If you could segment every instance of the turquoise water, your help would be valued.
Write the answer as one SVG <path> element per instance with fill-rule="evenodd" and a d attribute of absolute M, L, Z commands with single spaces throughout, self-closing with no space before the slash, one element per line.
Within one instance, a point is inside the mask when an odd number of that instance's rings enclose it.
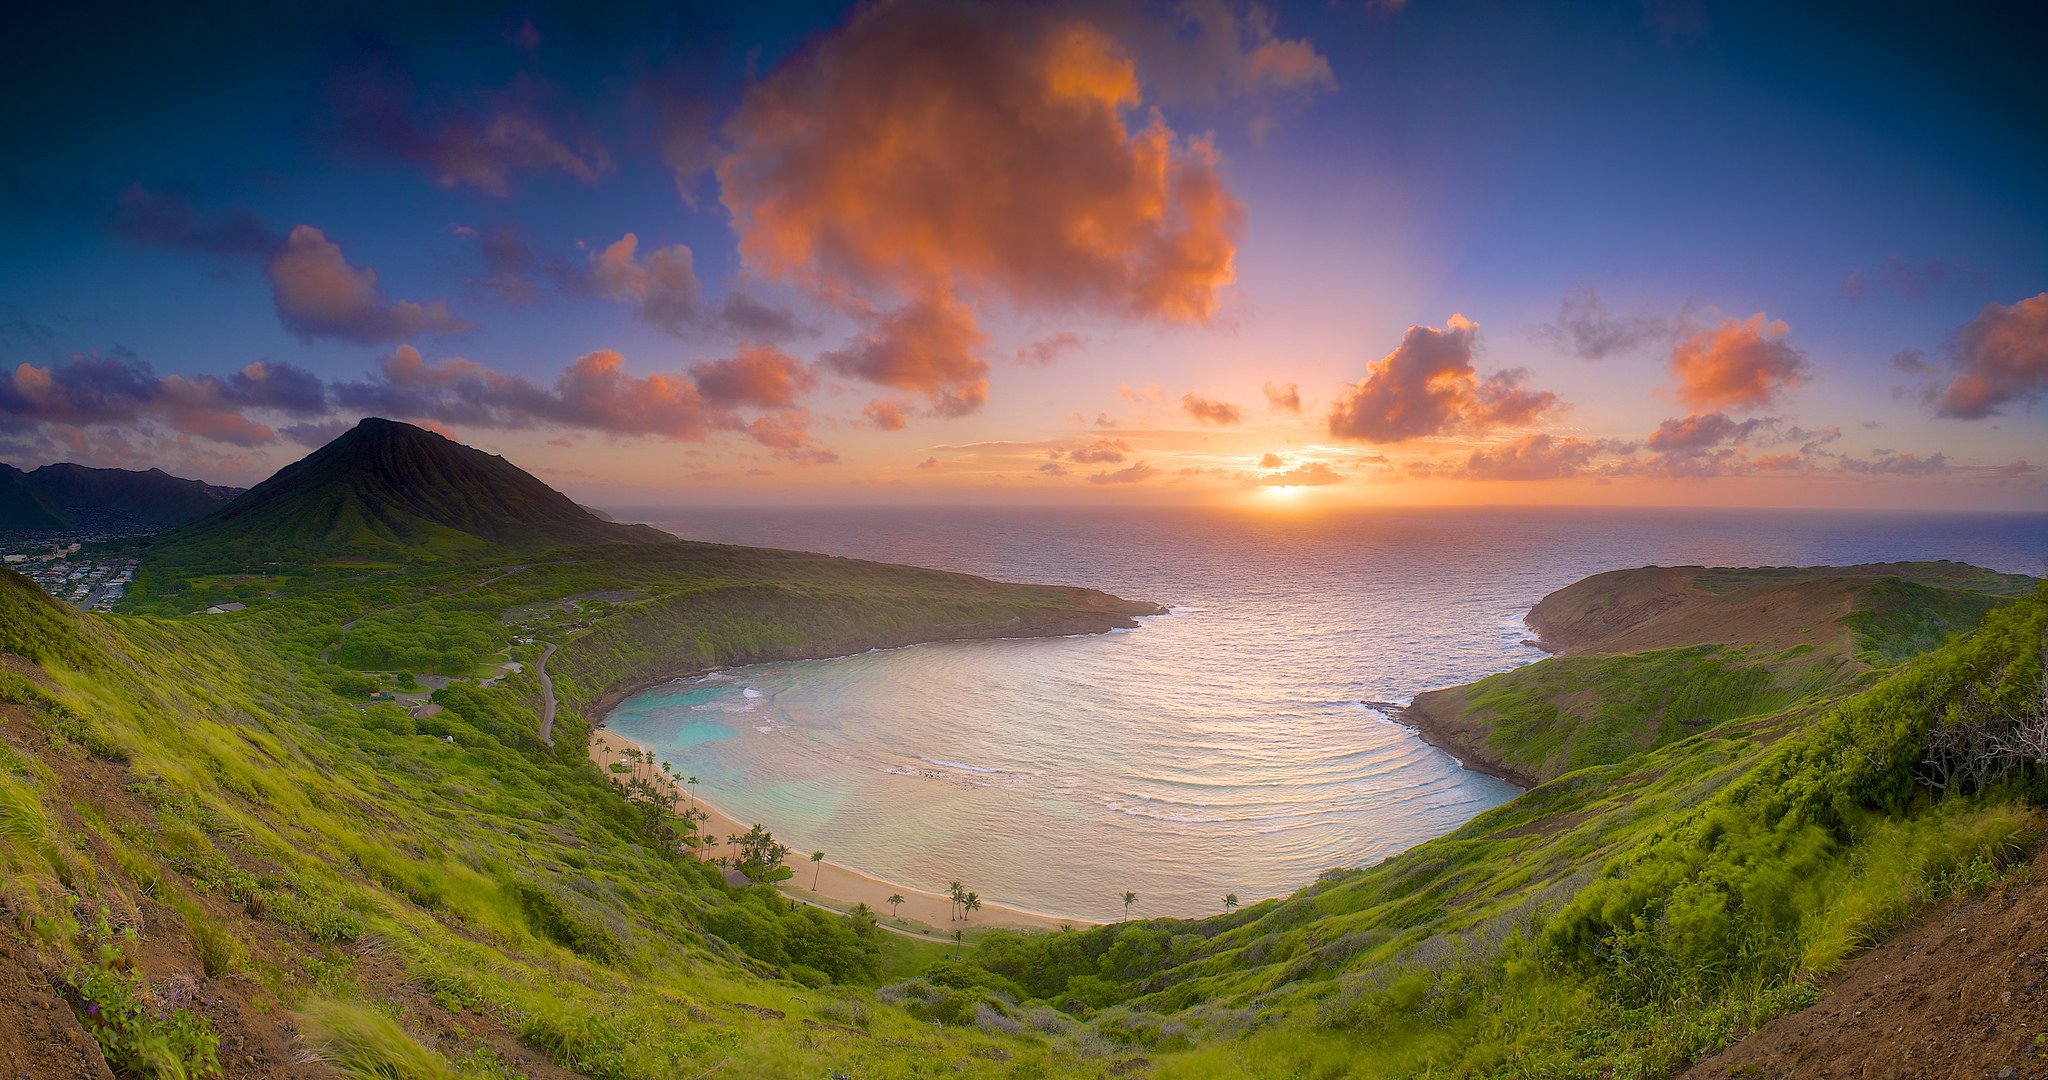
<path fill-rule="evenodd" d="M 1173 606 L 1137 630 L 1077 638 L 941 643 L 828 660 L 751 666 L 653 688 L 626 701 L 608 719 L 615 731 L 653 747 L 721 808 L 767 825 L 793 846 L 904 884 L 940 889 L 956 878 L 988 898 L 1050 912 L 1102 919 L 1121 916 L 1124 889 L 1140 893 L 1135 915 L 1189 915 L 1216 911 L 1228 891 L 1248 902 L 1300 888 L 1328 868 L 1372 863 L 1446 831 L 1517 793 L 1510 785 L 1466 770 L 1363 702 L 1397 700 L 1537 659 L 1520 618 L 1541 595 L 1601 569 L 1650 564 L 1760 565 L 1946 557 L 2038 574 L 2048 546 L 2048 517 L 1507 512 L 1414 512 L 1269 519 L 1218 511 L 831 510 L 642 513 L 683 536 L 916 563 L 1013 580 L 1080 583 Z"/>

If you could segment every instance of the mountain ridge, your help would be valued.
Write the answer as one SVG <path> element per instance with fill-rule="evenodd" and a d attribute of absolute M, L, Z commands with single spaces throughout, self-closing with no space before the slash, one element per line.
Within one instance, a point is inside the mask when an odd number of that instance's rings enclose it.
<path fill-rule="evenodd" d="M 0 530 L 49 531 L 83 528 L 103 528 L 112 531 L 149 531 L 189 524 L 219 509 L 244 490 L 176 476 L 154 467 L 142 470 L 91 467 L 60 461 L 28 471 L 0 464 Z"/>
<path fill-rule="evenodd" d="M 229 552 L 244 558 L 289 562 L 309 557 L 381 557 L 414 560 L 488 551 L 671 541 L 672 537 L 652 528 L 605 522 L 511 462 L 411 425 L 372 416 L 305 457 L 285 467 L 206 518 L 156 538 L 150 546 L 159 556 L 174 557 L 201 551 Z"/>

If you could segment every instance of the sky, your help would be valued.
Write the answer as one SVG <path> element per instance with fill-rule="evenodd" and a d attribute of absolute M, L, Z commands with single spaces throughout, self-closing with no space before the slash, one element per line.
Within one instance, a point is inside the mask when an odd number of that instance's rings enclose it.
<path fill-rule="evenodd" d="M 1273 507 L 1530 504 L 2048 509 L 2048 94 L 2035 55 L 2048 19 L 2040 4 L 1524 3 L 1393 0 L 1300 4 L 1073 2 L 997 5 L 906 2 L 851 5 L 311 5 L 209 17 L 164 6 L 16 15 L 0 71 L 0 460 L 25 468 L 60 459 L 251 485 L 370 414 L 412 421 L 509 458 L 581 500 L 602 505 L 777 503 L 1222 504 Z"/>

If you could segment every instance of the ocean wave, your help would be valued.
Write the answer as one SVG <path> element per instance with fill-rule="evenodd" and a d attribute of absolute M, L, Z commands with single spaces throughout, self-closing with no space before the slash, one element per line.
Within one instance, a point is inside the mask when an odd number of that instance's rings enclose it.
<path fill-rule="evenodd" d="M 763 696 L 762 692 L 752 687 L 745 687 L 742 691 L 743 698 L 750 699 L 755 699 Z"/>

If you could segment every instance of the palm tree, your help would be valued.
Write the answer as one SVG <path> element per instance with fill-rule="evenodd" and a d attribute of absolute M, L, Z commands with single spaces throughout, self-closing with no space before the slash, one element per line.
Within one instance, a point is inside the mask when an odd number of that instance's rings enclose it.
<path fill-rule="evenodd" d="M 964 919 L 966 917 L 964 913 L 970 913 L 983 907 L 977 893 L 971 891 L 966 893 L 962 901 Z"/>
<path fill-rule="evenodd" d="M 689 786 L 688 790 L 693 804 L 694 804 L 694 790 L 699 782 L 699 778 L 695 775 L 689 775 L 686 782 Z"/>
<path fill-rule="evenodd" d="M 1227 912 L 1234 910 L 1239 906 L 1239 897 L 1234 893 L 1229 893 L 1222 899 Z"/>
<path fill-rule="evenodd" d="M 821 870 L 821 865 L 826 853 L 820 849 L 812 853 L 809 857 L 810 861 L 814 864 L 814 885 L 813 892 L 817 891 L 817 887 Z"/>
<path fill-rule="evenodd" d="M 1125 919 L 1128 919 L 1131 906 L 1135 903 L 1138 898 L 1138 894 L 1133 891 L 1125 891 L 1122 896 L 1122 900 L 1125 908 Z"/>
<path fill-rule="evenodd" d="M 964 938 L 964 931 L 957 928 L 951 933 L 957 950 Z M 956 960 L 959 958 L 957 951 L 952 958 Z"/>
<path fill-rule="evenodd" d="M 905 898 L 900 894 L 893 894 L 885 900 L 892 908 L 892 917 L 900 917 L 900 907 L 901 903 L 905 902 Z"/>
<path fill-rule="evenodd" d="M 953 906 L 949 915 L 949 919 L 958 919 L 957 907 L 964 897 L 964 886 L 957 880 L 950 883 L 950 895 Z"/>

